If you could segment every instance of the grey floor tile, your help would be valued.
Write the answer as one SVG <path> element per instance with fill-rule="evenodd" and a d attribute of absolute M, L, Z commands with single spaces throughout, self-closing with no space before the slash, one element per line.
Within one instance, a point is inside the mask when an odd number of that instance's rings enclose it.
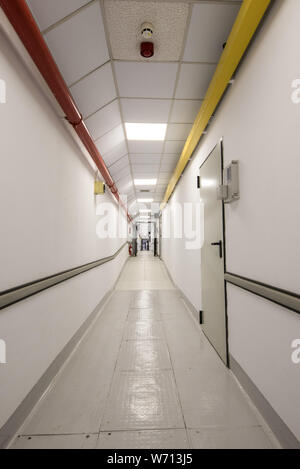
<path fill-rule="evenodd" d="M 116 449 L 114 448 L 123 449 L 189 449 L 189 444 L 186 430 L 157 430 L 151 431 L 130 431 L 106 433 L 101 433 L 97 445 L 97 449 Z"/>
<path fill-rule="evenodd" d="M 71 449 L 95 449 L 97 444 L 98 435 L 54 435 L 50 436 L 33 436 L 21 437 L 17 438 L 14 444 L 10 449 L 15 450 L 21 450 L 43 449 L 41 450 L 64 449 L 68 450 Z"/>
<path fill-rule="evenodd" d="M 92 330 L 64 368 L 54 384 L 37 407 L 24 429 L 25 435 L 86 433 L 98 433 L 101 419 L 103 414 L 117 360 L 125 324 L 125 320 L 116 323 L 111 316 L 102 315 Z"/>
<path fill-rule="evenodd" d="M 196 369 L 192 369 L 185 371 L 175 369 L 176 380 L 186 423 L 188 428 L 198 428 L 202 426 L 223 426 L 227 427 L 246 426 L 255 426 L 260 424 L 253 410 L 244 394 L 231 375 L 229 371 L 225 369 L 223 374 L 212 371 L 205 374 Z"/>
<path fill-rule="evenodd" d="M 143 340 L 141 341 L 129 341 L 123 342 L 121 349 L 117 366 L 117 370 L 128 371 L 139 371 L 163 369 L 171 369 L 172 367 L 167 346 L 164 340 Z"/>
<path fill-rule="evenodd" d="M 145 321 L 133 322 L 128 322 L 126 328 L 124 336 L 124 340 L 143 340 L 164 339 L 164 331 L 162 321 L 143 320 Z"/>
<path fill-rule="evenodd" d="M 189 432 L 193 449 L 275 449 L 271 440 L 262 427 L 241 427 L 237 428 L 204 428 L 196 430 L 190 430 Z"/>
<path fill-rule="evenodd" d="M 158 309 L 159 308 L 144 308 L 142 309 L 131 309 L 129 312 L 128 317 L 128 321 L 131 322 L 137 322 L 147 320 L 151 320 L 155 321 L 158 320 L 162 320 L 162 317 Z"/>
<path fill-rule="evenodd" d="M 168 429 L 184 428 L 184 424 L 172 371 L 150 371 L 141 373 L 135 372 L 121 372 L 116 374 L 101 427 L 101 431 L 119 430 Z"/>
<path fill-rule="evenodd" d="M 157 295 L 155 291 L 151 290 L 144 290 L 143 291 L 139 291 L 139 292 L 134 294 L 131 303 L 131 308 L 152 308 L 157 306 Z"/>
<path fill-rule="evenodd" d="M 128 311 L 132 300 L 133 292 L 131 291 L 114 291 L 114 293 L 110 299 L 107 303 L 105 307 L 106 312 L 107 311 L 111 311 L 116 310 L 114 311 L 120 312 L 120 310 Z"/>

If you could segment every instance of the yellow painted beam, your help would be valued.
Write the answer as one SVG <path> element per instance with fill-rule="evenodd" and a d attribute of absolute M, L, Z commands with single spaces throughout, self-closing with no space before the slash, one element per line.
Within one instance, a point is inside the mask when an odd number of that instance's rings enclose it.
<path fill-rule="evenodd" d="M 218 65 L 207 92 L 201 107 L 185 145 L 183 151 L 167 188 L 161 208 L 164 208 L 172 194 L 180 177 L 199 142 L 200 139 L 223 95 L 227 88 L 229 82 L 237 68 L 253 37 L 264 15 L 272 0 L 244 0 Z"/>

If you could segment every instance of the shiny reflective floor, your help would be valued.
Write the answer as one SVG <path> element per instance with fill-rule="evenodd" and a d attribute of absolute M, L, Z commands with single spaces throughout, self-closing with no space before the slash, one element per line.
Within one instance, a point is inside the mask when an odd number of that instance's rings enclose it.
<path fill-rule="evenodd" d="M 204 336 L 169 278 L 162 262 L 147 252 L 126 264 L 115 290 L 96 321 L 24 426 L 11 447 L 16 449 L 53 448 L 112 449 L 153 448 L 157 449 L 214 448 L 278 448 L 277 442 L 231 373 L 223 364 Z"/>

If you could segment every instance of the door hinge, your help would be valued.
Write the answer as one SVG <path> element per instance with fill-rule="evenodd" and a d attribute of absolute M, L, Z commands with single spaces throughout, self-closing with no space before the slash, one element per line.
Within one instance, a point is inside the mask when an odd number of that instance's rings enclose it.
<path fill-rule="evenodd" d="M 201 187 L 201 185 L 200 176 L 197 176 L 197 188 L 200 189 Z"/>

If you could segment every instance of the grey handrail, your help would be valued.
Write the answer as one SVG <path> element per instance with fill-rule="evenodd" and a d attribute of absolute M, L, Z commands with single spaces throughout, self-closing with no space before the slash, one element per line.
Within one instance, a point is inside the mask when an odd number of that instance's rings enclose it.
<path fill-rule="evenodd" d="M 300 314 L 300 295 L 259 282 L 243 277 L 230 273 L 225 273 L 225 281 L 257 295 L 264 298 L 293 311 L 296 313 Z"/>
<path fill-rule="evenodd" d="M 125 242 L 116 253 L 111 256 L 71 269 L 64 271 L 48 277 L 33 281 L 29 283 L 1 292 L 0 293 L 0 310 L 5 308 L 52 287 L 90 270 L 98 267 L 115 259 L 129 242 Z"/>

